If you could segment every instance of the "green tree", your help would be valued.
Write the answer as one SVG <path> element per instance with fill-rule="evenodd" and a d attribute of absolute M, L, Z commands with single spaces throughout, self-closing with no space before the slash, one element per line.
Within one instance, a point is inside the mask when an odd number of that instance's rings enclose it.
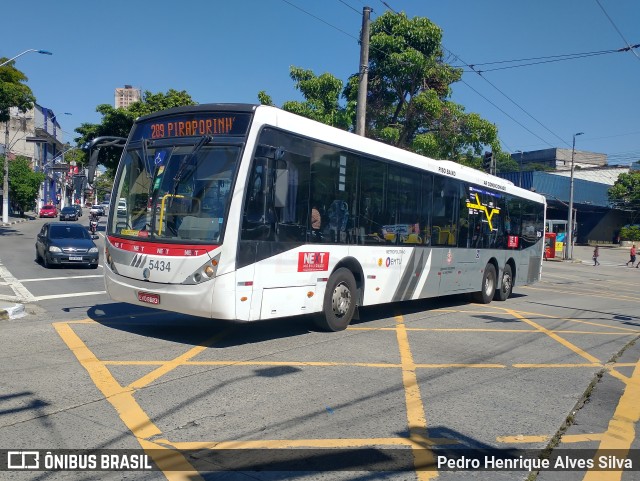
<path fill-rule="evenodd" d="M 28 79 L 22 72 L 14 68 L 14 62 L 11 62 L 0 68 L 0 122 L 6 122 L 10 120 L 10 108 L 17 107 L 19 111 L 25 112 L 32 108 L 35 101 L 35 97 L 29 87 L 25 83 Z M 6 61 L 7 57 L 1 57 L 0 63 Z"/>
<path fill-rule="evenodd" d="M 106 194 L 110 194 L 114 183 L 114 179 L 112 175 L 107 171 L 101 175 L 97 176 L 94 182 L 94 187 L 96 191 L 99 200 L 103 200 Z"/>
<path fill-rule="evenodd" d="M 340 106 L 340 96 L 343 89 L 342 81 L 327 72 L 317 77 L 312 71 L 291 66 L 290 76 L 296 83 L 296 87 L 302 94 L 306 100 L 304 102 L 294 101 L 284 102 L 282 109 L 345 130 L 349 128 L 349 120 L 346 115 L 345 109 Z"/>
<path fill-rule="evenodd" d="M 18 156 L 14 159 L 9 161 L 9 183 L 10 199 L 12 203 L 23 211 L 27 211 L 34 208 L 37 195 L 41 184 L 45 178 L 43 172 L 33 172 L 29 159 L 22 156 Z M 0 181 L 4 182 L 4 169 L 0 174 Z"/>
<path fill-rule="evenodd" d="M 640 171 L 632 171 L 632 172 L 620 174 L 613 186 L 608 191 L 609 200 L 615 208 L 625 211 L 628 214 L 630 223 L 635 224 L 640 215 Z"/>
<path fill-rule="evenodd" d="M 464 107 L 451 101 L 451 85 L 461 79 L 462 70 L 446 63 L 441 43 L 442 33 L 439 27 L 423 16 L 410 19 L 403 13 L 397 14 L 386 12 L 371 23 L 368 78 L 367 107 L 365 132 L 368 137 L 431 157 L 452 160 L 478 168 L 481 162 L 480 154 L 488 148 L 495 153 L 500 152 L 496 126 L 474 113 L 466 113 Z M 357 96 L 359 81 L 358 74 L 351 75 L 343 89 L 341 80 L 327 73 L 317 76 L 312 71 L 292 66 L 289 74 L 304 97 L 304 102 L 292 101 L 283 103 L 283 109 L 350 131 L 355 130 Z M 258 94 L 261 103 L 272 105 L 272 99 L 263 91 Z M 345 102 L 340 104 L 340 89 Z"/>
<path fill-rule="evenodd" d="M 410 19 L 403 13 L 386 12 L 371 23 L 370 47 L 369 88 L 367 99 L 367 133 L 372 137 L 427 156 L 452 160 L 472 165 L 476 163 L 473 158 L 480 155 L 488 146 L 495 153 L 500 151 L 496 126 L 474 113 L 466 113 L 464 107 L 451 101 L 451 85 L 462 78 L 462 70 L 446 63 L 441 43 L 442 30 L 427 18 L 417 17 Z M 357 95 L 357 91 L 346 91 L 351 100 Z"/>
<path fill-rule="evenodd" d="M 174 107 L 197 104 L 191 98 L 187 92 L 171 89 L 166 93 L 153 93 L 149 91 L 145 91 L 140 101 L 136 102 L 125 108 L 116 108 L 108 104 L 97 105 L 96 111 L 102 115 L 102 122 L 97 124 L 84 123 L 75 130 L 81 136 L 75 139 L 79 146 L 97 137 L 108 136 L 127 137 L 137 117 Z M 122 149 L 110 147 L 101 149 L 99 161 L 111 174 L 115 173 Z"/>

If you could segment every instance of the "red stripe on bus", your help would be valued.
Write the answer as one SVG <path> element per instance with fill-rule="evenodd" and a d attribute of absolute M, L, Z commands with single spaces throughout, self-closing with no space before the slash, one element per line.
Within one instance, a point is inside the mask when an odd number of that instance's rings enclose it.
<path fill-rule="evenodd" d="M 199 256 L 214 250 L 219 245 L 209 245 L 171 244 L 146 241 L 138 241 L 118 238 L 110 235 L 108 238 L 110 244 L 116 248 L 128 251 L 153 255 L 176 256 Z"/>

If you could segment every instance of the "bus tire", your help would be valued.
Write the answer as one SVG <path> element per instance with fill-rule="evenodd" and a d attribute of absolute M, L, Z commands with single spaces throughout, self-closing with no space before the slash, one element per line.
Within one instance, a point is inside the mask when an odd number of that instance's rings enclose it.
<path fill-rule="evenodd" d="M 485 268 L 481 286 L 481 290 L 472 294 L 472 298 L 476 303 L 487 304 L 491 302 L 495 294 L 497 277 L 495 268 L 493 264 L 488 263 Z"/>
<path fill-rule="evenodd" d="M 338 268 L 331 276 L 327 284 L 323 302 L 323 312 L 317 317 L 316 322 L 317 326 L 323 330 L 335 332 L 343 330 L 347 328 L 353 318 L 356 307 L 356 298 L 357 288 L 354 276 L 348 268 Z"/>
<path fill-rule="evenodd" d="M 512 270 L 509 264 L 506 264 L 504 268 L 501 283 L 500 289 L 497 289 L 493 298 L 498 301 L 506 301 L 511 295 L 513 287 L 513 279 Z"/>

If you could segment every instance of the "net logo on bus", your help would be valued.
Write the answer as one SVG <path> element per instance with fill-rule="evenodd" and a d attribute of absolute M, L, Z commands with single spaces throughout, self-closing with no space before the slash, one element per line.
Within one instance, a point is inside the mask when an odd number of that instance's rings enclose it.
<path fill-rule="evenodd" d="M 328 271 L 329 259 L 329 252 L 299 252 L 298 259 L 298 272 Z"/>

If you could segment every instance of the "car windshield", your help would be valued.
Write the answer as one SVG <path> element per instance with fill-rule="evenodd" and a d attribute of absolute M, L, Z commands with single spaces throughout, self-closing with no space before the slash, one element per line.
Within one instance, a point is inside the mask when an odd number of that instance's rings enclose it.
<path fill-rule="evenodd" d="M 62 209 L 62 213 L 75 213 L 76 211 L 77 210 L 73 207 L 65 207 Z"/>
<path fill-rule="evenodd" d="M 52 226 L 50 229 L 50 237 L 53 239 L 90 239 L 88 232 L 83 228 L 71 225 L 59 225 L 57 226 Z"/>
<path fill-rule="evenodd" d="M 108 227 L 110 234 L 131 237 L 200 243 L 221 242 L 230 195 L 231 187 L 235 174 L 241 146 L 213 144 L 195 139 L 192 145 L 164 145 L 153 148 L 149 147 L 128 150 L 123 157 L 117 185 L 118 208 L 111 211 Z"/>

